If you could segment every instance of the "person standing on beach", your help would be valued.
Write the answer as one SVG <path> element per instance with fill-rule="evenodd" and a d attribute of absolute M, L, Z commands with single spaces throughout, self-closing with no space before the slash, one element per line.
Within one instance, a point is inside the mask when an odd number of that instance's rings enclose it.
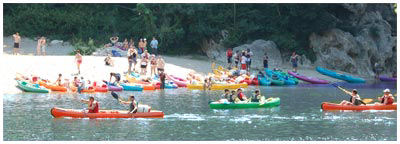
<path fill-rule="evenodd" d="M 80 50 L 76 50 L 75 60 L 77 64 L 78 72 L 79 75 L 80 73 L 80 66 L 82 63 L 82 55 L 80 54 Z"/>
<path fill-rule="evenodd" d="M 115 34 L 113 37 L 110 37 L 110 41 L 111 41 L 113 48 L 115 45 L 118 41 L 119 37 L 118 38 Z"/>
<path fill-rule="evenodd" d="M 243 70 L 247 70 L 246 65 L 247 59 L 245 51 L 242 51 L 241 57 L 240 62 L 241 60 L 241 69 Z"/>
<path fill-rule="evenodd" d="M 226 53 L 228 65 L 228 69 L 231 69 L 232 65 L 232 60 L 233 52 L 231 48 L 228 48 L 227 52 Z"/>
<path fill-rule="evenodd" d="M 129 46 L 129 42 L 128 41 L 126 37 L 123 43 L 123 50 L 128 50 Z"/>
<path fill-rule="evenodd" d="M 140 74 L 142 75 L 146 75 L 147 71 L 146 73 L 147 68 L 147 64 L 148 60 L 146 56 L 145 58 L 142 54 L 142 58 L 140 63 L 141 69 L 141 70 Z"/>
<path fill-rule="evenodd" d="M 164 67 L 165 63 L 162 57 L 160 56 L 158 56 L 157 65 L 157 71 L 158 73 L 163 72 L 164 72 Z"/>
<path fill-rule="evenodd" d="M 42 35 L 41 40 L 41 45 L 42 55 L 44 55 L 45 57 L 46 53 L 46 37 L 43 37 Z"/>
<path fill-rule="evenodd" d="M 128 42 L 129 48 L 131 47 L 134 47 L 134 42 L 132 37 L 131 36 L 129 43 Z"/>
<path fill-rule="evenodd" d="M 266 52 L 264 55 L 263 62 L 263 64 L 264 68 L 268 68 L 268 56 Z"/>
<path fill-rule="evenodd" d="M 143 43 L 143 39 L 140 39 L 138 45 L 139 50 L 138 48 L 138 54 L 140 55 L 144 52 Z"/>
<path fill-rule="evenodd" d="M 297 56 L 296 52 L 293 52 L 291 58 L 290 57 L 292 65 L 294 73 L 295 72 L 297 72 L 297 67 L 298 67 L 297 63 L 298 59 L 298 54 Z"/>
<path fill-rule="evenodd" d="M 21 38 L 18 32 L 17 32 L 13 35 L 14 41 L 14 53 L 12 54 L 16 55 L 19 54 L 19 51 Z"/>
<path fill-rule="evenodd" d="M 151 76 L 153 76 L 153 74 L 158 74 L 156 72 L 157 60 L 155 55 L 153 54 L 152 53 L 150 62 L 151 66 Z"/>
<path fill-rule="evenodd" d="M 135 50 L 132 44 L 128 51 L 128 61 L 129 65 L 128 69 L 128 73 L 129 75 L 132 71 L 131 70 L 133 66 L 133 71 L 135 71 L 135 67 L 137 62 L 137 53 L 136 48 Z"/>
<path fill-rule="evenodd" d="M 233 55 L 235 63 L 235 67 L 238 68 L 238 66 L 240 59 L 241 55 L 240 57 L 240 54 L 238 49 L 234 55 Z"/>
<path fill-rule="evenodd" d="M 144 38 L 143 47 L 144 50 L 147 50 L 147 42 L 146 38 Z"/>
<path fill-rule="evenodd" d="M 250 50 L 251 49 L 247 49 L 246 58 L 246 65 L 247 71 L 250 71 L 251 62 L 251 58 L 253 54 Z"/>
<path fill-rule="evenodd" d="M 150 44 L 150 45 L 152 49 L 152 53 L 156 55 L 158 55 L 158 41 L 154 36 L 153 39 Z"/>
<path fill-rule="evenodd" d="M 41 43 L 42 39 L 41 37 L 38 37 L 37 44 L 37 49 L 36 53 L 38 53 L 35 55 L 41 55 L 41 49 L 40 51 L 41 47 L 42 41 Z"/>

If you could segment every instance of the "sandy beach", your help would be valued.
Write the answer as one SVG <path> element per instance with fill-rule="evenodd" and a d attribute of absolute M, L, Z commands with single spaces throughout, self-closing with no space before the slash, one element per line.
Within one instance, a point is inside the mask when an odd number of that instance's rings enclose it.
<path fill-rule="evenodd" d="M 22 39 L 21 50 L 23 54 L 16 56 L 11 54 L 13 49 L 8 46 L 12 44 L 11 37 L 5 37 L 3 47 L 3 51 L 1 67 L 3 74 L 2 90 L 6 93 L 17 93 L 21 91 L 15 87 L 16 83 L 14 79 L 17 72 L 26 75 L 35 75 L 52 81 L 56 80 L 59 73 L 63 74 L 63 77 L 71 80 L 77 72 L 77 67 L 74 60 L 74 56 L 67 55 L 74 50 L 71 45 L 67 44 L 63 46 L 56 45 L 50 46 L 47 49 L 48 56 L 34 56 L 34 51 L 30 49 L 36 48 L 36 43 L 32 40 L 25 38 Z M 109 79 L 109 72 L 115 72 L 122 73 L 127 72 L 128 66 L 128 61 L 126 57 L 113 57 L 115 65 L 114 67 L 106 66 L 104 63 L 104 56 L 84 56 L 82 65 L 81 66 L 81 75 L 87 79 L 93 80 L 99 82 L 103 80 Z M 207 58 L 203 56 L 163 56 L 166 63 L 165 68 L 166 73 L 181 76 L 186 76 L 190 71 L 194 71 L 203 75 L 205 75 L 211 71 L 211 65 L 213 61 L 211 61 Z M 320 74 L 313 68 L 304 68 L 300 66 L 298 71 L 304 75 L 313 76 L 334 82 L 339 82 L 339 80 Z M 290 70 L 290 65 L 284 65 L 279 67 L 284 71 Z M 150 68 L 148 68 L 148 72 L 147 76 L 150 76 Z M 223 63 L 217 63 L 217 65 L 223 65 L 227 65 Z M 136 69 L 139 70 L 139 65 L 136 65 Z M 254 69 L 252 72 L 256 72 Z"/>

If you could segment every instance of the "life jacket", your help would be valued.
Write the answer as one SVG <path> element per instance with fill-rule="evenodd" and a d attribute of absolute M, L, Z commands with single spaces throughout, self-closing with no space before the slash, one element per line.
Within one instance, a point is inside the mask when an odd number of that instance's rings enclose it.
<path fill-rule="evenodd" d="M 230 49 L 228 49 L 227 54 L 228 57 L 232 57 L 233 53 L 232 55 L 232 50 Z"/>
<path fill-rule="evenodd" d="M 243 96 L 245 95 L 241 92 L 239 94 L 238 92 L 238 97 L 242 102 L 243 100 Z"/>
<path fill-rule="evenodd" d="M 381 103 L 384 103 L 384 100 L 387 99 L 387 101 L 386 105 L 388 105 L 393 104 L 394 100 L 391 96 L 386 97 L 382 98 L 382 99 Z"/>
<path fill-rule="evenodd" d="M 94 103 L 96 104 L 93 110 L 90 110 L 89 108 L 89 113 L 98 113 L 99 111 L 99 106 L 98 102 Z M 93 104 L 92 102 L 89 106 L 90 107 L 92 107 L 92 103 Z"/>

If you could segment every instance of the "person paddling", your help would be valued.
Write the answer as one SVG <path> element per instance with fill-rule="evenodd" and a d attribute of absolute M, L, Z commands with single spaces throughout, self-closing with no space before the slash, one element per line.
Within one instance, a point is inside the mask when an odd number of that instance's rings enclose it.
<path fill-rule="evenodd" d="M 259 90 L 255 90 L 255 93 L 251 100 L 251 102 L 260 102 L 262 99 L 263 96 L 265 100 L 265 97 L 260 94 Z"/>
<path fill-rule="evenodd" d="M 232 90 L 230 95 L 229 98 L 229 102 L 234 102 L 236 97 L 238 97 L 236 95 L 236 91 L 234 90 Z"/>
<path fill-rule="evenodd" d="M 350 101 L 351 102 L 344 100 L 339 104 L 342 105 L 353 105 L 358 106 L 362 104 L 366 105 L 361 99 L 356 89 L 353 89 L 352 92 L 350 92 L 340 87 L 337 87 L 340 89 L 351 96 Z"/>
<path fill-rule="evenodd" d="M 389 105 L 393 104 L 394 100 L 394 98 L 389 89 L 386 89 L 382 92 L 384 92 L 384 95 L 382 97 L 378 97 L 378 101 L 379 100 L 381 104 L 385 105 Z"/>
<path fill-rule="evenodd" d="M 120 100 L 118 101 L 122 104 L 128 104 L 130 106 L 128 114 L 129 113 L 135 113 L 137 112 L 138 104 L 136 101 L 134 96 L 133 95 L 129 97 L 128 101 L 124 101 Z"/>
<path fill-rule="evenodd" d="M 249 101 L 248 100 L 247 98 L 243 93 L 241 87 L 240 89 L 239 87 L 237 97 L 240 101 L 245 102 Z"/>
<path fill-rule="evenodd" d="M 88 113 L 98 113 L 99 111 L 99 103 L 96 101 L 95 101 L 93 96 L 92 96 L 88 99 L 90 100 L 81 99 L 81 102 L 89 104 L 88 105 Z"/>

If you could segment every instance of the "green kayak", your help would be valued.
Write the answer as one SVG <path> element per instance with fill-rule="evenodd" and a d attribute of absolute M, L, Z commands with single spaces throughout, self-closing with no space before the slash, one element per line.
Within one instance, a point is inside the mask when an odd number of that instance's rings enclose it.
<path fill-rule="evenodd" d="M 281 105 L 280 104 L 280 98 L 273 98 L 270 100 L 268 100 L 263 104 L 261 106 L 259 102 L 240 103 L 232 103 L 230 102 L 226 103 L 212 102 L 209 104 L 211 109 L 236 109 L 253 108 L 267 108 L 277 106 Z"/>
<path fill-rule="evenodd" d="M 299 80 L 295 77 L 291 75 L 290 75 L 286 72 L 279 72 L 277 73 L 281 74 L 284 78 L 293 80 L 295 83 L 296 84 L 298 84 Z"/>
<path fill-rule="evenodd" d="M 16 86 L 18 87 L 22 90 L 26 92 L 42 93 L 49 93 L 49 90 L 45 88 L 40 86 L 37 84 L 33 84 L 23 81 L 17 80 L 18 85 Z"/>
<path fill-rule="evenodd" d="M 273 85 L 281 86 L 284 85 L 284 81 L 283 80 L 270 78 L 272 86 Z"/>

